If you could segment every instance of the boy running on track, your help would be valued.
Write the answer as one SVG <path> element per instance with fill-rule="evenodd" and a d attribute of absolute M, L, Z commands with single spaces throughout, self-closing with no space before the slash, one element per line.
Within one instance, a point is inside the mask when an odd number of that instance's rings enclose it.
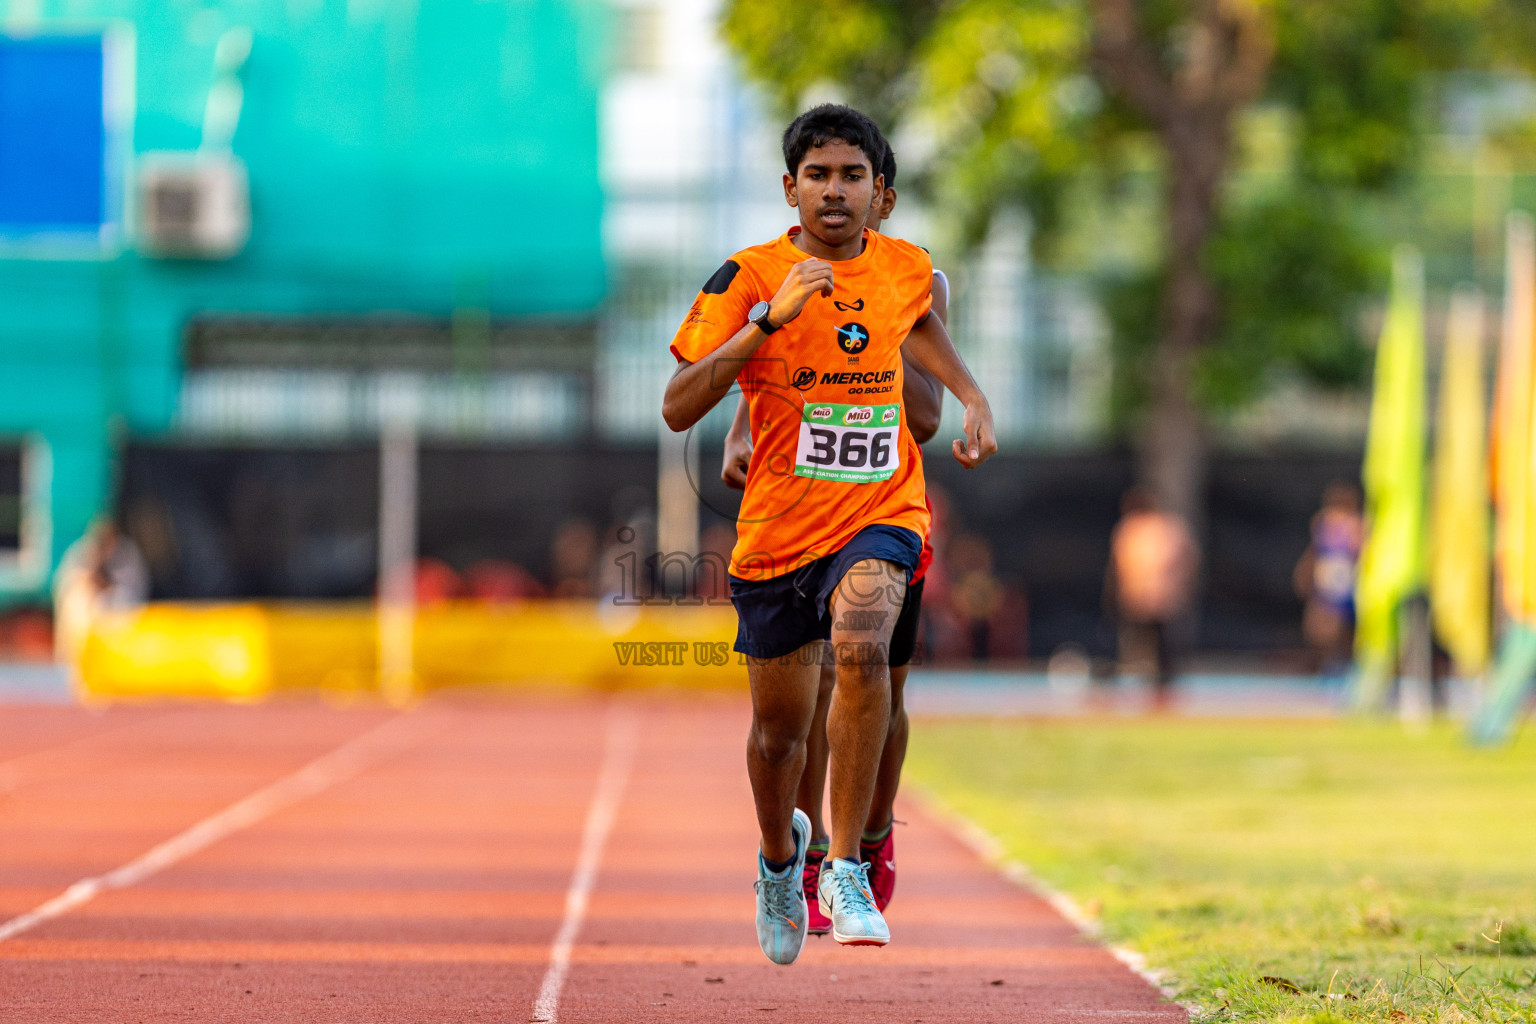
<path fill-rule="evenodd" d="M 870 815 L 860 840 L 860 860 L 869 866 L 869 881 L 877 909 L 886 910 L 895 888 L 894 805 L 907 745 L 908 723 L 903 697 L 908 665 L 915 650 L 924 580 L 933 549 L 925 538 L 921 556 L 895 624 L 889 650 L 891 690 L 890 722 L 876 779 Z M 797 791 L 796 806 L 806 812 L 812 828 L 802 882 L 807 901 L 809 935 L 821 935 L 831 930 L 831 921 L 822 914 L 815 897 L 820 871 L 828 850 L 828 838 L 823 824 L 822 811 L 828 755 L 825 722 L 835 680 L 834 664 L 829 651 L 822 656 L 816 709 L 807 741 L 806 765 Z M 919 446 L 936 435 L 942 412 L 942 385 L 922 367 L 903 357 L 903 405 L 910 432 Z M 726 439 L 721 478 L 729 486 L 744 491 L 752 446 L 747 413 L 748 403 L 743 396 Z M 881 171 L 885 189 L 876 195 L 867 227 L 874 232 L 890 217 L 896 202 L 896 161 L 888 143 Z M 949 284 L 942 271 L 933 270 L 931 313 L 947 324 Z"/>
<path fill-rule="evenodd" d="M 794 805 L 816 702 L 819 652 L 830 638 L 838 674 L 827 716 L 831 786 L 831 838 L 817 897 L 839 943 L 884 945 L 891 934 L 870 893 L 867 868 L 857 859 L 889 723 L 888 644 L 929 524 L 921 462 L 901 408 L 903 350 L 928 369 L 962 402 L 964 439 L 952 442 L 955 458 L 970 469 L 997 450 L 990 409 L 937 317 L 930 316 L 932 264 L 921 248 L 865 230 L 886 148 L 870 119 L 845 107 L 825 105 L 797 117 L 784 134 L 786 202 L 798 211 L 799 224 L 778 239 L 737 253 L 707 282 L 670 346 L 680 366 L 667 385 L 662 414 L 672 430 L 688 430 L 739 383 L 747 393 L 754 440 L 730 570 L 739 627 L 735 649 L 747 657 L 754 716 L 748 744 L 748 766 L 761 834 L 756 891 L 759 946 L 775 963 L 792 963 L 803 946 L 808 913 L 801 880 L 812 825 Z"/>

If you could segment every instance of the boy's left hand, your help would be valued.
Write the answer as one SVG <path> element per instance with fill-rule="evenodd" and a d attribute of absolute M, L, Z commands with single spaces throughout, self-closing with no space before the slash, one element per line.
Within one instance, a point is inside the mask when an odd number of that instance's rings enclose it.
<path fill-rule="evenodd" d="M 967 469 L 975 468 L 997 451 L 997 446 L 991 410 L 985 399 L 980 397 L 965 406 L 963 420 L 964 438 L 952 441 L 952 449 L 955 459 Z"/>

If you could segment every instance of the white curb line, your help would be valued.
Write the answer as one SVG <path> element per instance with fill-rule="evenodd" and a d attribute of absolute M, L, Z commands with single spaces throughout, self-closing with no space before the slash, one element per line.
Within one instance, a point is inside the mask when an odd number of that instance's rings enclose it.
<path fill-rule="evenodd" d="M 1042 880 L 1025 865 L 1010 858 L 1000 840 L 936 796 L 928 789 L 904 780 L 905 795 L 919 803 L 923 810 L 946 826 L 959 841 L 1011 882 L 1042 899 L 1084 934 L 1107 949 L 1113 957 L 1155 988 L 1166 998 L 1179 1004 L 1193 1017 L 1200 1016 L 1201 1008 L 1194 1004 L 1179 1002 L 1176 998 L 1178 990 L 1170 981 L 1168 973 L 1148 966 L 1144 955 L 1126 946 L 1105 942 L 1100 924 L 1070 897 Z"/>

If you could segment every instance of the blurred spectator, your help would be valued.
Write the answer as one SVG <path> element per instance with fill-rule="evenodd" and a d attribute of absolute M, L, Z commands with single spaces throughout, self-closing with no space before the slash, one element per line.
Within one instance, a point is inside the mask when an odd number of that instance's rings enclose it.
<path fill-rule="evenodd" d="M 1004 578 L 1001 601 L 989 620 L 989 640 L 988 657 L 993 660 L 1004 659 L 1020 660 L 1028 655 L 1029 609 L 1026 595 L 1020 587 Z"/>
<path fill-rule="evenodd" d="M 931 516 L 929 542 L 933 550 L 933 557 L 925 576 L 924 593 L 919 626 L 920 647 L 914 656 L 914 663 L 928 663 L 962 659 L 968 651 L 963 628 L 953 607 L 949 558 L 951 506 L 948 494 L 930 483 L 927 495 Z"/>
<path fill-rule="evenodd" d="M 124 522 L 126 534 L 132 538 L 143 555 L 152 583 L 156 585 L 175 576 L 182 558 L 175 524 L 166 502 L 155 496 L 141 496 L 125 509 Z"/>
<path fill-rule="evenodd" d="M 589 598 L 595 596 L 595 577 L 598 553 L 598 536 L 591 523 L 582 518 L 563 523 L 555 534 L 551 551 L 552 596 L 559 598 Z"/>
<path fill-rule="evenodd" d="M 378 592 L 380 600 L 404 600 L 407 593 L 416 607 L 426 607 L 444 603 L 462 596 L 463 582 L 457 571 L 445 561 L 429 557 L 418 559 L 409 569 L 389 574 L 387 579 L 381 580 Z M 403 579 L 406 584 L 403 594 L 399 584 Z"/>
<path fill-rule="evenodd" d="M 1354 590 L 1363 537 L 1362 497 L 1358 488 L 1349 482 L 1335 481 L 1324 492 L 1321 509 L 1312 518 L 1310 543 L 1294 570 L 1295 590 L 1304 603 L 1302 626 L 1304 637 L 1315 654 L 1317 669 L 1327 674 L 1341 673 L 1351 660 L 1355 619 Z"/>
<path fill-rule="evenodd" d="M 1170 627 L 1188 607 L 1199 560 L 1198 551 L 1186 523 L 1179 516 L 1160 510 L 1150 492 L 1138 486 L 1126 492 L 1122 500 L 1122 518 L 1113 531 L 1105 591 L 1119 624 L 1121 665 L 1145 664 L 1150 667 L 1155 703 L 1160 707 L 1167 703 L 1176 669 Z"/>
<path fill-rule="evenodd" d="M 415 601 L 418 606 L 429 606 L 446 602 L 460 596 L 463 589 L 463 583 L 458 573 L 446 562 L 433 558 L 423 558 L 416 561 L 414 584 Z"/>
<path fill-rule="evenodd" d="M 926 576 L 920 632 L 921 647 L 915 663 L 1023 658 L 1027 654 L 1028 606 L 1021 589 L 996 575 L 992 548 L 984 538 L 973 534 L 950 535 L 956 526 L 950 499 L 941 488 L 930 486 L 928 494 L 932 516 L 929 539 L 935 553 Z"/>
<path fill-rule="evenodd" d="M 512 603 L 545 596 L 545 590 L 541 583 L 525 568 L 511 561 L 499 559 L 486 559 L 473 564 L 464 572 L 465 595 L 471 599 L 495 604 Z"/>
<path fill-rule="evenodd" d="M 649 558 L 655 551 L 655 518 L 648 509 L 639 508 L 618 520 L 607 534 L 608 541 L 595 569 L 603 604 L 621 607 L 639 606 L 647 596 L 655 593 L 650 573 L 655 560 Z"/>
<path fill-rule="evenodd" d="M 54 654 L 54 643 L 52 622 L 50 613 L 42 608 L 30 607 L 20 607 L 0 615 L 0 659 L 24 661 L 50 661 Z"/>
<path fill-rule="evenodd" d="M 133 541 L 124 535 L 114 521 L 102 518 L 66 550 L 54 578 L 53 591 L 55 607 L 55 653 L 60 661 L 72 664 L 77 662 L 95 615 L 102 611 L 135 608 L 149 598 L 149 574 L 144 558 Z"/>
<path fill-rule="evenodd" d="M 989 658 L 992 646 L 991 619 L 1003 603 L 1003 587 L 994 574 L 992 550 L 983 538 L 975 535 L 961 535 L 950 544 L 948 554 L 950 581 L 950 603 L 962 628 L 967 652 L 971 660 L 983 661 Z"/>

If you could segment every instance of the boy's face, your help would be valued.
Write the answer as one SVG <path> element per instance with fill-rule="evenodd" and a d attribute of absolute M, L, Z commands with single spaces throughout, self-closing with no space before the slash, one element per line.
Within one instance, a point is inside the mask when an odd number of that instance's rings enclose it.
<path fill-rule="evenodd" d="M 784 175 L 785 196 L 789 205 L 798 209 L 802 229 L 830 247 L 841 247 L 860 234 L 866 225 L 880 180 L 872 173 L 869 159 L 860 148 L 839 140 L 830 140 L 824 145 L 810 149 L 802 160 L 795 177 Z"/>

